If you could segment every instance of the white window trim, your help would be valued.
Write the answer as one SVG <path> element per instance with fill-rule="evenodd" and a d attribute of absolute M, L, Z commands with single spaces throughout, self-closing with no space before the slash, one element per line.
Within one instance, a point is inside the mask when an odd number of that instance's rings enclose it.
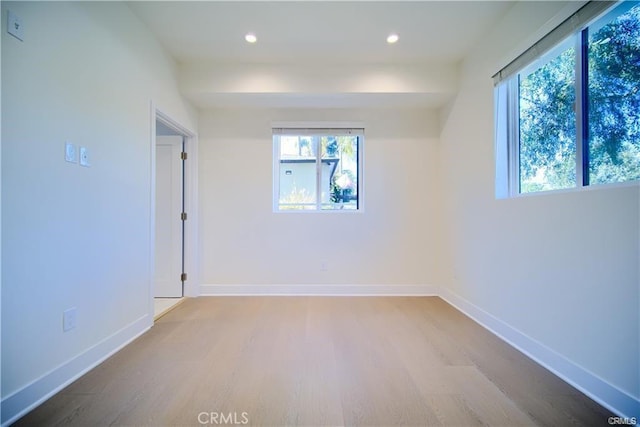
<path fill-rule="evenodd" d="M 279 214 L 332 214 L 351 215 L 364 213 L 365 209 L 365 177 L 364 156 L 365 124 L 361 122 L 337 122 L 309 121 L 299 122 L 283 121 L 271 122 L 272 135 L 272 212 Z M 301 130 L 308 134 L 325 135 L 331 134 L 330 130 L 340 134 L 347 129 L 358 130 L 353 134 L 359 136 L 358 147 L 358 209 L 351 210 L 335 209 L 291 210 L 280 210 L 278 202 L 280 198 L 280 173 L 278 160 L 280 155 L 279 144 L 273 143 L 273 135 L 282 132 L 281 135 L 292 134 L 300 134 Z M 320 129 L 324 131 L 319 133 L 313 133 Z M 289 130 L 296 131 L 293 133 L 288 133 Z M 317 162 L 321 160 L 317 157 Z"/>
<path fill-rule="evenodd" d="M 619 13 L 619 7 L 623 2 L 606 2 L 590 1 L 562 23 L 493 76 L 495 88 L 494 92 L 495 142 L 495 195 L 497 199 L 513 198 L 581 191 L 589 191 L 599 189 L 609 189 L 640 186 L 640 180 L 592 184 L 587 182 L 588 166 L 584 165 L 585 157 L 584 152 L 585 148 L 583 115 L 581 110 L 583 103 L 582 48 L 582 32 L 586 27 L 598 29 L 614 13 Z M 572 42 L 575 48 L 576 122 L 576 183 L 574 187 L 521 193 L 520 188 L 518 87 L 518 76 L 542 65 Z M 555 45 L 550 44 L 549 40 L 554 40 Z"/>

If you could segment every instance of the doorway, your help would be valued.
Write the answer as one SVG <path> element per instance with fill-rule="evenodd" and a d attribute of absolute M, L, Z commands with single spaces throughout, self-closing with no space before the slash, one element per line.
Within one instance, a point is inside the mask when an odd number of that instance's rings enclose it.
<path fill-rule="evenodd" d="M 154 321 L 181 303 L 185 295 L 186 268 L 185 263 L 186 242 L 185 223 L 187 219 L 186 206 L 186 149 L 188 135 L 157 112 L 155 118 L 155 141 L 154 148 L 155 166 L 154 193 L 155 201 L 154 224 L 154 244 L 153 307 Z"/>

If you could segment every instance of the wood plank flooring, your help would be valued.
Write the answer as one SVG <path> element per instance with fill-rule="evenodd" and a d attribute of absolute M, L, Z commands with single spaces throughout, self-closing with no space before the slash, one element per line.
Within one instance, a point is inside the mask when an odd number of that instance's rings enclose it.
<path fill-rule="evenodd" d="M 205 297 L 187 300 L 160 319 L 151 330 L 17 422 L 16 426 L 188 426 L 211 425 L 293 426 L 595 426 L 606 425 L 609 412 L 436 297 Z"/>
<path fill-rule="evenodd" d="M 154 320 L 157 321 L 161 317 L 166 314 L 178 305 L 184 301 L 184 297 L 154 297 Z"/>

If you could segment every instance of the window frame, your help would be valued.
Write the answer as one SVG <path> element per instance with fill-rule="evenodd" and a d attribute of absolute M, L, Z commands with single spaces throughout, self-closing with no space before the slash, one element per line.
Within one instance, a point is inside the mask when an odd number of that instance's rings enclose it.
<path fill-rule="evenodd" d="M 598 11 L 581 25 L 576 27 L 539 55 L 531 57 L 531 50 L 536 51 L 537 43 L 494 76 L 495 88 L 494 92 L 495 136 L 495 193 L 497 198 L 516 197 L 615 186 L 640 186 L 640 179 L 602 183 L 590 183 L 589 146 L 589 108 L 588 104 L 589 78 L 589 65 L 588 61 L 589 35 L 592 31 L 597 31 L 617 16 L 626 13 L 625 1 L 610 4 L 606 9 Z M 538 69 L 557 56 L 563 47 L 570 46 L 572 37 L 575 51 L 575 101 L 576 145 L 575 160 L 576 182 L 574 186 L 555 189 L 526 192 L 521 192 L 520 157 L 520 111 L 519 102 L 520 92 L 519 83 L 521 74 L 526 74 Z M 521 59 L 528 56 L 526 63 Z M 573 17 L 569 17 L 565 22 L 570 21 Z M 512 65 L 518 63 L 517 68 Z"/>
<path fill-rule="evenodd" d="M 316 122 L 278 122 L 272 124 L 272 170 L 273 174 L 272 185 L 272 212 L 277 213 L 288 213 L 311 214 L 316 213 L 325 214 L 330 213 L 355 214 L 364 212 L 364 149 L 365 131 L 363 123 L 345 122 L 334 123 Z M 332 136 L 350 136 L 357 137 L 357 167 L 358 171 L 357 182 L 357 209 L 322 209 L 322 194 L 321 190 L 322 170 L 322 157 L 319 146 L 315 156 L 316 174 L 316 200 L 314 209 L 280 209 L 280 168 L 281 164 L 280 149 L 280 139 L 276 136 L 309 136 L 313 137 Z"/>
<path fill-rule="evenodd" d="M 512 108 L 508 114 L 508 125 L 512 130 L 509 135 L 509 145 L 513 145 L 512 150 L 513 156 L 510 160 L 510 178 L 513 183 L 512 187 L 517 194 L 527 194 L 571 189 L 578 186 L 528 192 L 522 193 L 522 181 L 520 157 L 521 136 L 520 121 L 520 84 L 521 74 L 529 75 L 550 63 L 573 45 L 575 56 L 574 78 L 575 104 L 574 110 L 576 133 L 576 163 L 575 167 L 576 173 L 576 185 L 579 181 L 582 172 L 579 159 L 582 152 L 582 140 L 583 136 L 582 127 L 582 115 L 584 106 L 581 87 L 582 83 L 581 68 L 582 57 L 581 46 L 581 37 L 582 29 L 576 33 L 571 34 L 540 56 L 524 67 L 507 81 L 509 102 Z"/>

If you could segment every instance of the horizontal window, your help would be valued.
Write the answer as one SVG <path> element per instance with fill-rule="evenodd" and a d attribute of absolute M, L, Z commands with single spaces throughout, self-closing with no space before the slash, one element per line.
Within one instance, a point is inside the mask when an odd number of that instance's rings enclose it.
<path fill-rule="evenodd" d="M 571 188 L 590 185 L 640 180 L 640 5 L 636 2 L 624 2 L 608 11 L 602 12 L 538 57 L 506 76 L 501 72 L 496 90 L 497 137 L 496 156 L 498 194 L 512 194 Z"/>
<path fill-rule="evenodd" d="M 274 149 L 274 188 L 273 195 L 275 211 L 354 211 L 360 209 L 361 203 L 361 160 L 363 129 L 274 129 L 273 141 Z"/>

